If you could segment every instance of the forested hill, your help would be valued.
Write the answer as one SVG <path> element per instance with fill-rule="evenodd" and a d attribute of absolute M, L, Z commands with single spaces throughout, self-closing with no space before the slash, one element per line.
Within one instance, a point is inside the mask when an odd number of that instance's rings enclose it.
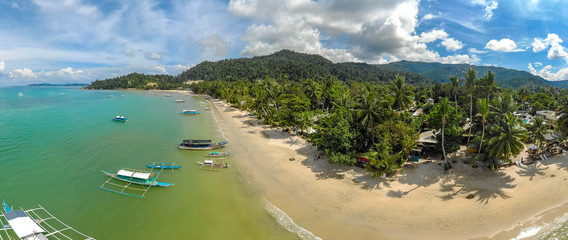
<path fill-rule="evenodd" d="M 212 80 L 221 79 L 231 81 L 245 78 L 251 80 L 262 79 L 268 76 L 275 78 L 285 73 L 290 79 L 295 80 L 310 78 L 315 79 L 332 74 L 342 81 L 373 82 L 388 82 L 394 79 L 395 74 L 405 75 L 407 83 L 418 85 L 448 82 L 450 77 L 458 74 L 463 78 L 463 73 L 472 67 L 477 71 L 478 77 L 482 77 L 490 70 L 495 73 L 495 79 L 502 88 L 517 88 L 521 86 L 526 86 L 530 88 L 545 86 L 549 86 L 548 81 L 524 71 L 513 70 L 500 67 L 484 66 L 477 66 L 465 64 L 448 64 L 402 61 L 380 65 L 361 63 L 334 63 L 318 55 L 299 53 L 288 50 L 282 50 L 271 55 L 248 58 L 230 59 L 213 62 L 203 62 L 179 75 L 184 80 Z"/>
<path fill-rule="evenodd" d="M 567 88 L 568 90 L 568 80 L 564 80 L 560 81 L 548 81 L 549 84 L 554 87 L 559 88 Z"/>
<path fill-rule="evenodd" d="M 436 83 L 434 81 L 416 73 L 408 72 L 401 72 L 388 69 L 381 65 L 371 65 L 363 63 L 334 63 L 318 55 L 299 53 L 288 50 L 282 50 L 271 55 L 248 58 L 230 59 L 213 62 L 206 61 L 199 64 L 192 68 L 181 73 L 179 77 L 184 80 L 203 80 L 207 81 L 220 79 L 230 81 L 242 79 L 254 80 L 263 79 L 267 76 L 274 78 L 285 75 L 292 80 L 310 79 L 315 79 L 332 75 L 343 81 L 372 82 L 389 82 L 395 78 L 396 74 L 405 76 L 407 83 L 418 85 L 423 85 Z"/>
<path fill-rule="evenodd" d="M 439 82 L 449 82 L 449 77 L 458 74 L 463 78 L 463 73 L 472 67 L 477 71 L 479 79 L 490 71 L 495 72 L 495 80 L 500 87 L 515 89 L 524 86 L 529 88 L 546 87 L 552 85 L 556 87 L 566 87 L 568 83 L 563 82 L 553 83 L 524 71 L 513 70 L 500 67 L 482 66 L 477 66 L 465 64 L 449 64 L 403 61 L 380 65 L 361 63 L 334 63 L 319 55 L 299 53 L 288 50 L 282 50 L 269 55 L 249 58 L 229 59 L 213 62 L 205 61 L 183 72 L 179 76 L 159 75 L 147 75 L 135 73 L 120 77 L 94 82 L 86 88 L 101 89 L 123 88 L 164 89 L 171 89 L 179 87 L 189 80 L 217 80 L 234 81 L 242 79 L 252 81 L 269 77 L 276 79 L 286 75 L 291 81 L 298 81 L 304 79 L 319 79 L 332 75 L 345 82 L 354 82 L 385 83 L 394 80 L 397 74 L 406 77 L 406 83 L 416 85 L 430 85 Z"/>
<path fill-rule="evenodd" d="M 531 74 L 525 71 L 521 71 L 503 68 L 502 67 L 482 66 L 477 66 L 465 64 L 451 64 L 431 63 L 404 61 L 400 61 L 398 62 L 391 63 L 384 65 L 384 66 L 394 71 L 410 72 L 420 74 L 427 78 L 435 80 L 437 82 L 449 82 L 449 76 L 454 76 L 459 73 L 461 78 L 463 77 L 463 73 L 472 67 L 477 71 L 478 77 L 482 77 L 489 71 L 495 72 L 495 79 L 499 86 L 505 88 L 517 88 L 521 86 L 531 87 L 548 86 L 549 82 L 540 77 Z"/>

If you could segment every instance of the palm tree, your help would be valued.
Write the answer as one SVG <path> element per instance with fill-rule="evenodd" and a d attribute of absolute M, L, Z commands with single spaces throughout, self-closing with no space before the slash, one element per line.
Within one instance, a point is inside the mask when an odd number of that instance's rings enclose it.
<path fill-rule="evenodd" d="M 361 123 L 369 132 L 374 128 L 380 117 L 381 106 L 380 95 L 378 97 L 376 92 L 370 92 L 366 94 L 362 94 L 358 100 L 355 106 L 355 110 L 357 121 Z"/>
<path fill-rule="evenodd" d="M 319 84 L 315 81 L 311 79 L 307 79 L 303 84 L 304 90 L 305 95 L 310 99 L 311 104 L 311 108 L 314 109 L 318 106 L 321 100 L 322 92 L 322 90 Z"/>
<path fill-rule="evenodd" d="M 408 105 L 412 104 L 412 97 L 413 95 L 412 86 L 408 85 L 406 85 L 404 81 L 405 81 L 404 76 L 397 75 L 396 80 L 391 83 L 391 87 L 392 95 L 395 101 L 394 105 L 398 107 L 398 110 L 402 110 L 406 109 Z"/>
<path fill-rule="evenodd" d="M 512 113 L 516 111 L 517 109 L 517 105 L 512 96 L 509 92 L 504 92 L 500 94 L 499 94 L 492 100 L 490 108 L 492 113 L 497 115 L 498 116 L 502 116 L 508 113 Z"/>
<path fill-rule="evenodd" d="M 510 161 L 510 157 L 514 155 L 518 155 L 524 147 L 522 139 L 526 138 L 526 130 L 521 126 L 520 121 L 516 116 L 508 113 L 503 116 L 503 120 L 494 125 L 492 134 L 494 137 L 490 139 L 488 146 L 489 157 L 495 159 L 499 159 L 511 162 Z M 491 167 L 497 166 L 497 162 L 492 162 Z"/>
<path fill-rule="evenodd" d="M 465 79 L 465 85 L 468 90 L 470 94 L 470 114 L 469 119 L 471 125 L 472 122 L 473 102 L 473 93 L 475 89 L 475 81 L 477 77 L 477 74 L 473 68 L 469 68 L 467 73 L 465 73 L 466 78 Z M 469 145 L 471 133 L 471 127 L 470 127 L 468 136 L 467 145 Z"/>
<path fill-rule="evenodd" d="M 459 78 L 459 74 L 454 75 L 456 76 L 451 76 L 450 78 L 453 94 L 454 92 L 454 97 L 456 112 L 457 115 L 458 113 L 458 108 L 457 93 L 461 84 L 461 82 Z"/>
<path fill-rule="evenodd" d="M 478 151 L 478 154 L 480 154 L 482 150 L 482 146 L 484 138 L 486 126 L 487 124 L 487 117 L 489 113 L 489 106 L 487 102 L 487 99 L 479 99 L 477 106 L 478 107 L 478 111 L 482 118 L 482 134 L 480 144 Z"/>
<path fill-rule="evenodd" d="M 530 125 L 526 126 L 529 134 L 529 139 L 535 142 L 539 148 L 541 150 L 543 146 L 546 140 L 545 141 L 544 135 L 546 134 L 547 128 L 546 124 L 544 123 L 544 119 L 541 117 L 535 117 Z"/>
<path fill-rule="evenodd" d="M 495 74 L 491 71 L 488 71 L 487 75 L 485 75 L 485 78 L 487 86 L 487 99 L 490 99 L 491 94 L 497 90 L 497 83 L 494 79 Z"/>
<path fill-rule="evenodd" d="M 448 168 L 448 163 L 445 150 L 445 136 L 444 132 L 445 126 L 447 123 L 447 118 L 449 114 L 449 112 L 450 106 L 447 98 L 442 98 L 439 104 L 440 104 L 441 125 L 442 133 L 442 148 L 444 160 L 444 168 Z"/>

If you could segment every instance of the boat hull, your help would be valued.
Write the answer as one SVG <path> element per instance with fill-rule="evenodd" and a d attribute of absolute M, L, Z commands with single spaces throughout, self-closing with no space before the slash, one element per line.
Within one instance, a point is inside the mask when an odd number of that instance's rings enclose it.
<path fill-rule="evenodd" d="M 179 169 L 182 167 L 180 166 L 175 166 L 159 165 L 147 165 L 149 164 L 145 165 L 150 168 L 161 169 Z"/>

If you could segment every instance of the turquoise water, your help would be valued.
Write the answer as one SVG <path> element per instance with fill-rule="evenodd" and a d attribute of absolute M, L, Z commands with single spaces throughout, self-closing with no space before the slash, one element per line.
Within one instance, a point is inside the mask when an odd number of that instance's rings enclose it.
<path fill-rule="evenodd" d="M 82 90 L 72 87 L 11 87 L 0 89 L 0 180 L 0 199 L 16 207 L 31 208 L 41 205 L 63 221 L 84 233 L 98 239 L 296 239 L 295 235 L 282 228 L 266 211 L 258 193 L 246 185 L 235 168 L 223 169 L 219 172 L 202 171 L 195 162 L 204 160 L 206 152 L 177 150 L 177 144 L 184 138 L 223 140 L 215 125 L 211 112 L 203 110 L 202 100 L 196 97 L 172 94 L 169 98 L 160 93 L 129 91 L 94 91 Z M 98 189 L 107 179 L 100 170 L 115 171 L 122 168 L 146 169 L 145 165 L 157 161 L 175 162 L 184 167 L 173 173 L 161 173 L 159 181 L 175 183 L 171 188 L 151 188 L 144 199 L 125 196 Z M 183 109 L 201 110 L 202 114 L 193 116 L 184 116 L 177 113 Z M 124 115 L 129 119 L 126 123 L 115 122 L 110 119 L 119 114 Z M 173 103 L 177 99 L 185 99 L 186 103 Z M 229 164 L 238 164 L 238 160 L 231 159 Z"/>

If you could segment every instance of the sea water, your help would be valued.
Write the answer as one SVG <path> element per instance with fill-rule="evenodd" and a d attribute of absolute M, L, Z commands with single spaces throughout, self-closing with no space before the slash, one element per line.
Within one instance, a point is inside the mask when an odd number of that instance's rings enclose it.
<path fill-rule="evenodd" d="M 10 87 L 0 89 L 0 192 L 0 199 L 18 208 L 28 209 L 41 205 L 61 220 L 80 231 L 97 239 L 297 239 L 296 235 L 283 228 L 266 210 L 259 193 L 244 182 L 235 168 L 222 169 L 218 172 L 200 170 L 196 162 L 206 160 L 205 151 L 178 151 L 177 146 L 182 139 L 201 139 L 224 140 L 218 131 L 211 112 L 205 110 L 206 102 L 200 98 L 184 94 L 168 93 L 171 97 L 166 96 L 161 92 L 139 91 L 99 91 L 83 90 L 76 87 Z M 158 181 L 176 184 L 168 188 L 151 188 L 142 199 L 114 193 L 97 188 L 108 179 L 100 170 L 114 172 L 122 168 L 147 169 L 145 165 L 155 162 L 175 162 L 183 167 L 172 173 L 161 173 Z M 194 109 L 202 112 L 198 115 L 186 116 L 178 113 L 184 109 Z M 128 122 L 115 122 L 110 120 L 117 115 L 123 115 L 128 118 Z M 229 164 L 238 164 L 238 156 L 234 159 L 228 159 Z M 175 99 L 184 99 L 186 103 L 175 103 Z"/>

